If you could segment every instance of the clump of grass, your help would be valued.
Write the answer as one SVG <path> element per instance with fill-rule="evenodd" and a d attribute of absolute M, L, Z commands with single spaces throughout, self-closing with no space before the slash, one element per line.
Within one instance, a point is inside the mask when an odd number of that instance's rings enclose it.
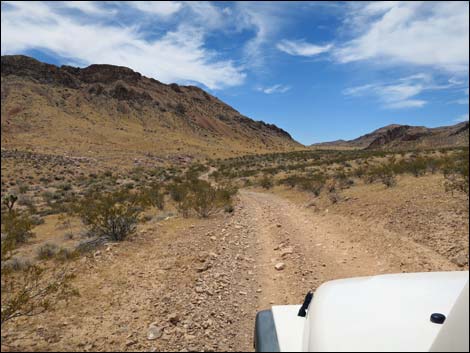
<path fill-rule="evenodd" d="M 50 243 L 45 243 L 44 245 L 40 246 L 37 250 L 37 258 L 41 260 L 45 260 L 53 258 L 58 253 L 59 249 L 59 248 L 56 244 Z"/>

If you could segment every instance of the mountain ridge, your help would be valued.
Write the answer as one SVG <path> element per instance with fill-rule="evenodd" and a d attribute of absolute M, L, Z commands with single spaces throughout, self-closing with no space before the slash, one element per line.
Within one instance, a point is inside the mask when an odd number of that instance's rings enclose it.
<path fill-rule="evenodd" d="M 395 124 L 391 124 L 377 129 L 352 140 L 339 140 L 314 144 L 310 145 L 311 148 L 324 148 L 328 147 L 335 148 L 381 149 L 431 148 L 447 147 L 462 146 L 468 146 L 469 142 L 468 137 L 469 125 L 468 121 L 449 126 L 444 126 L 433 128 L 428 128 L 424 126 L 416 126 Z"/>
<path fill-rule="evenodd" d="M 155 79 L 146 77 L 126 67 L 103 64 L 94 64 L 84 68 L 46 64 L 28 56 L 15 55 L 1 57 L 2 87 L 2 147 L 15 148 L 25 147 L 40 152 L 51 152 L 55 150 L 65 153 L 111 158 L 114 150 L 130 157 L 134 154 L 141 158 L 142 152 L 160 155 L 190 154 L 196 157 L 205 156 L 225 157 L 240 154 L 285 151 L 303 147 L 289 133 L 274 125 L 248 118 L 214 96 L 195 86 L 183 86 L 173 83 L 167 85 Z M 66 140 L 75 142 L 74 148 L 67 148 L 62 145 Z M 90 143 L 93 148 L 77 148 Z"/>

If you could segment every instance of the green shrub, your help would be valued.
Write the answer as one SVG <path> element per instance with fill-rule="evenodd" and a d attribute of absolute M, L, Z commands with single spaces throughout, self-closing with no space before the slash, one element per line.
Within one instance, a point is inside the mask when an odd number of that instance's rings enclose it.
<path fill-rule="evenodd" d="M 397 182 L 394 171 L 394 167 L 395 163 L 388 163 L 382 164 L 377 166 L 371 167 L 367 173 L 367 178 L 369 182 L 373 182 L 377 180 L 381 181 L 386 187 L 391 187 L 395 186 Z"/>
<path fill-rule="evenodd" d="M 138 195 L 134 195 L 125 190 L 109 193 L 92 193 L 88 195 L 74 206 L 73 213 L 77 215 L 88 228 L 89 233 L 94 235 L 115 241 L 121 241 L 135 232 L 139 216 L 142 210 Z"/>
<path fill-rule="evenodd" d="M 155 207 L 156 207 L 160 210 L 164 210 L 165 202 L 165 195 L 163 191 L 161 190 L 161 186 L 157 183 L 152 183 L 149 188 L 146 189 L 142 191 L 142 200 L 144 205 L 149 205 Z"/>
<path fill-rule="evenodd" d="M 203 181 L 200 181 L 193 183 L 191 193 L 188 197 L 191 199 L 192 209 L 202 218 L 206 218 L 216 210 L 218 206 L 217 203 L 217 190 L 208 183 Z"/>
<path fill-rule="evenodd" d="M 7 212 L 2 214 L 1 218 L 2 224 L 1 223 L 2 233 L 8 238 L 16 244 L 20 243 L 24 243 L 30 238 L 34 236 L 32 232 L 33 223 L 29 215 L 25 213 L 21 213 L 18 211 L 12 210 L 11 212 Z"/>

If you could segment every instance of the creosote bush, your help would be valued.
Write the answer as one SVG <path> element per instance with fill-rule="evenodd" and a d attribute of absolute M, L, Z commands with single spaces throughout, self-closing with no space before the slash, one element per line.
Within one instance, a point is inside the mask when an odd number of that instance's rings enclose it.
<path fill-rule="evenodd" d="M 134 233 L 139 220 L 139 216 L 142 211 L 142 204 L 140 195 L 134 194 L 127 190 L 121 190 L 116 192 L 106 193 L 102 193 L 94 192 L 87 195 L 73 207 L 72 214 L 77 215 L 88 228 L 89 234 L 114 241 L 122 241 L 128 236 Z"/>
<path fill-rule="evenodd" d="M 29 215 L 25 213 L 22 213 L 16 210 L 12 210 L 2 214 L 1 217 L 1 226 L 2 232 L 9 240 L 14 242 L 15 244 L 24 243 L 30 238 L 34 236 L 32 231 L 33 223 Z"/>
<path fill-rule="evenodd" d="M 221 186 L 215 187 L 205 180 L 191 179 L 183 182 L 171 184 L 169 187 L 170 194 L 172 198 L 176 203 L 176 207 L 183 217 L 190 217 L 191 211 L 201 218 L 206 218 L 220 209 L 224 209 L 228 212 L 233 212 L 233 207 L 232 203 L 233 197 L 237 192 L 237 188 L 229 184 Z"/>

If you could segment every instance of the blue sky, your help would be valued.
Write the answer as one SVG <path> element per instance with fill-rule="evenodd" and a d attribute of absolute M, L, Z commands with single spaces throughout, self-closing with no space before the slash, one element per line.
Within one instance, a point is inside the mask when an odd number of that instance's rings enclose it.
<path fill-rule="evenodd" d="M 469 2 L 285 2 L 114 2 L 16 2 L 2 1 L 1 54 L 27 54 L 49 63 L 82 66 L 97 63 L 123 65 L 166 83 L 197 84 L 251 118 L 273 123 L 286 130 L 297 140 L 305 144 L 338 139 L 351 139 L 385 125 L 395 123 L 435 127 L 468 120 L 469 16 Z"/>

